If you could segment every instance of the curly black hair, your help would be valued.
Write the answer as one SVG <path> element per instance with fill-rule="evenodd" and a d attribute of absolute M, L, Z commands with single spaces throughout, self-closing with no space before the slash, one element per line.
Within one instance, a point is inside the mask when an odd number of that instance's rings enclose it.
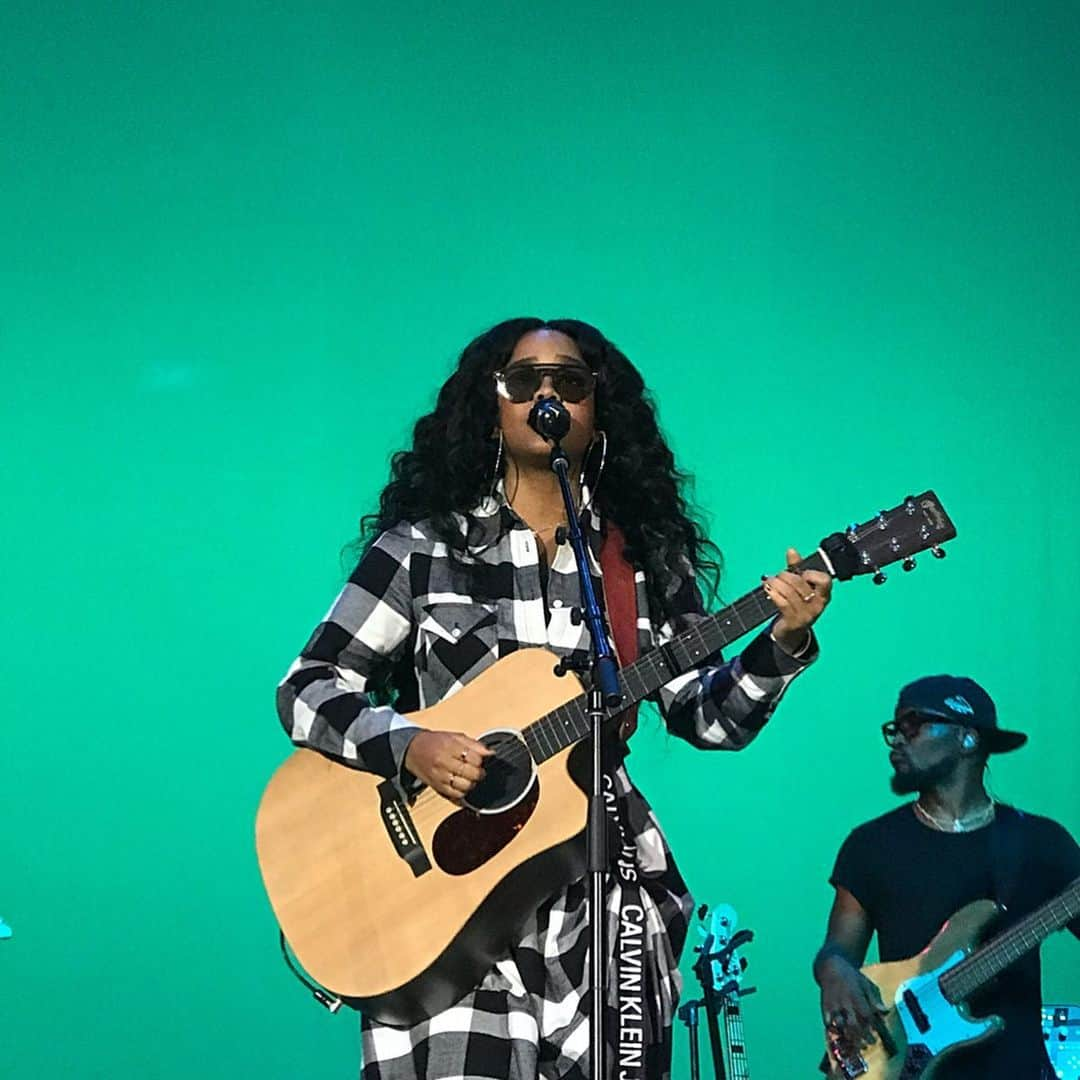
<path fill-rule="evenodd" d="M 658 427 L 654 407 L 641 376 L 624 354 L 592 325 L 573 319 L 544 320 L 524 317 L 502 321 L 471 341 L 462 352 L 454 372 L 439 390 L 434 410 L 415 422 L 412 449 L 399 451 L 391 458 L 391 479 L 380 495 L 378 511 L 362 518 L 359 545 L 365 547 L 384 531 L 404 521 L 428 520 L 452 553 L 463 554 L 467 540 L 460 524 L 491 490 L 498 445 L 493 438 L 498 410 L 492 374 L 506 365 L 519 339 L 538 328 L 559 331 L 574 340 L 587 364 L 597 373 L 595 425 L 606 432 L 610 443 L 602 480 L 596 487 L 594 506 L 604 519 L 617 523 L 626 538 L 625 557 L 645 571 L 650 608 L 658 622 L 673 614 L 673 598 L 682 580 L 674 568 L 692 568 L 704 592 L 716 597 L 723 558 L 688 505 L 683 490 L 690 477 L 676 468 L 672 453 Z"/>

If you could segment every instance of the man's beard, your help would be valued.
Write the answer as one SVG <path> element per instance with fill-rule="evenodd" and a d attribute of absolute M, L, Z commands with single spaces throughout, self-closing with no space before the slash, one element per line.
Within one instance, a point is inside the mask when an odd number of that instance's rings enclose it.
<path fill-rule="evenodd" d="M 895 794 L 902 795 L 917 792 L 921 793 L 940 784 L 952 777 L 956 767 L 956 761 L 944 760 L 933 765 L 920 769 L 910 767 L 902 771 L 895 771 L 890 780 L 891 789 Z"/>

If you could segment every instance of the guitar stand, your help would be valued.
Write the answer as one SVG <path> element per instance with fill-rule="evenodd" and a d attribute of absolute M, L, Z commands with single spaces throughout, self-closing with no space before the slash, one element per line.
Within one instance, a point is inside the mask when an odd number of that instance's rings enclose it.
<path fill-rule="evenodd" d="M 699 1050 L 698 1043 L 698 1010 L 704 1003 L 702 999 L 688 1001 L 678 1009 L 677 1018 L 686 1024 L 688 1029 L 690 1060 L 690 1080 L 700 1080 Z"/>
<path fill-rule="evenodd" d="M 706 937 L 703 945 L 697 948 L 700 955 L 693 968 L 702 989 L 703 997 L 686 1003 L 679 1008 L 677 1017 L 687 1025 L 690 1051 L 690 1080 L 700 1080 L 700 1069 L 698 1039 L 698 1012 L 704 1006 L 716 1080 L 727 1080 L 723 1045 L 719 1030 L 719 1010 L 727 997 L 741 997 L 754 992 L 754 988 L 741 989 L 735 980 L 716 988 L 712 973 L 712 966 L 715 961 L 723 971 L 736 949 L 753 939 L 753 932 L 746 930 L 735 933 L 730 942 L 716 952 L 711 952 L 715 937 L 711 934 Z"/>

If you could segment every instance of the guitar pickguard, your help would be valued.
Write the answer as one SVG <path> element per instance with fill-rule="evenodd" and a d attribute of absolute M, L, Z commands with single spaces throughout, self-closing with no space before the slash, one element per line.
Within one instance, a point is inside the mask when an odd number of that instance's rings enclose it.
<path fill-rule="evenodd" d="M 540 785 L 537 777 L 524 798 L 509 809 L 497 814 L 479 814 L 469 809 L 458 810 L 439 825 L 432 836 L 432 854 L 435 862 L 445 873 L 458 876 L 473 872 L 505 848 L 521 830 L 530 818 L 539 800 Z"/>
<path fill-rule="evenodd" d="M 968 953 L 960 949 L 934 970 L 906 981 L 897 991 L 894 1004 L 904 1028 L 910 1050 L 921 1048 L 932 1058 L 954 1047 L 974 1042 L 1001 1026 L 999 1018 L 974 1019 L 966 1015 L 962 1009 L 946 999 L 940 985 L 942 975 L 962 961 Z M 920 1076 L 920 1072 L 911 1072 L 911 1076 Z"/>

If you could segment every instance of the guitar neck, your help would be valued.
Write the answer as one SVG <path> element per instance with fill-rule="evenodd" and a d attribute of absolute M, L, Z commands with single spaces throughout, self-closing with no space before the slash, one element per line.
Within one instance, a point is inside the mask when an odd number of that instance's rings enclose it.
<path fill-rule="evenodd" d="M 732 642 L 776 616 L 776 608 L 763 589 L 759 587 L 718 612 L 704 618 L 660 648 L 650 651 L 620 671 L 624 698 L 619 705 L 606 710 L 607 717 L 612 718 L 648 697 L 674 678 L 705 663 Z M 586 694 L 582 694 L 525 727 L 523 737 L 536 762 L 540 763 L 586 737 L 590 731 Z M 799 564 L 794 570 L 831 570 L 820 550 Z"/>
<path fill-rule="evenodd" d="M 1080 913 L 1080 877 L 1061 894 L 1035 910 L 1011 928 L 998 936 L 943 976 L 940 983 L 943 994 L 952 1003 L 961 1002 L 986 982 L 1036 947 L 1050 934 L 1062 928 Z"/>
<path fill-rule="evenodd" d="M 732 998 L 724 1003 L 725 1041 L 728 1053 L 728 1067 L 729 1080 L 751 1080 L 740 1005 L 737 998 Z"/>

